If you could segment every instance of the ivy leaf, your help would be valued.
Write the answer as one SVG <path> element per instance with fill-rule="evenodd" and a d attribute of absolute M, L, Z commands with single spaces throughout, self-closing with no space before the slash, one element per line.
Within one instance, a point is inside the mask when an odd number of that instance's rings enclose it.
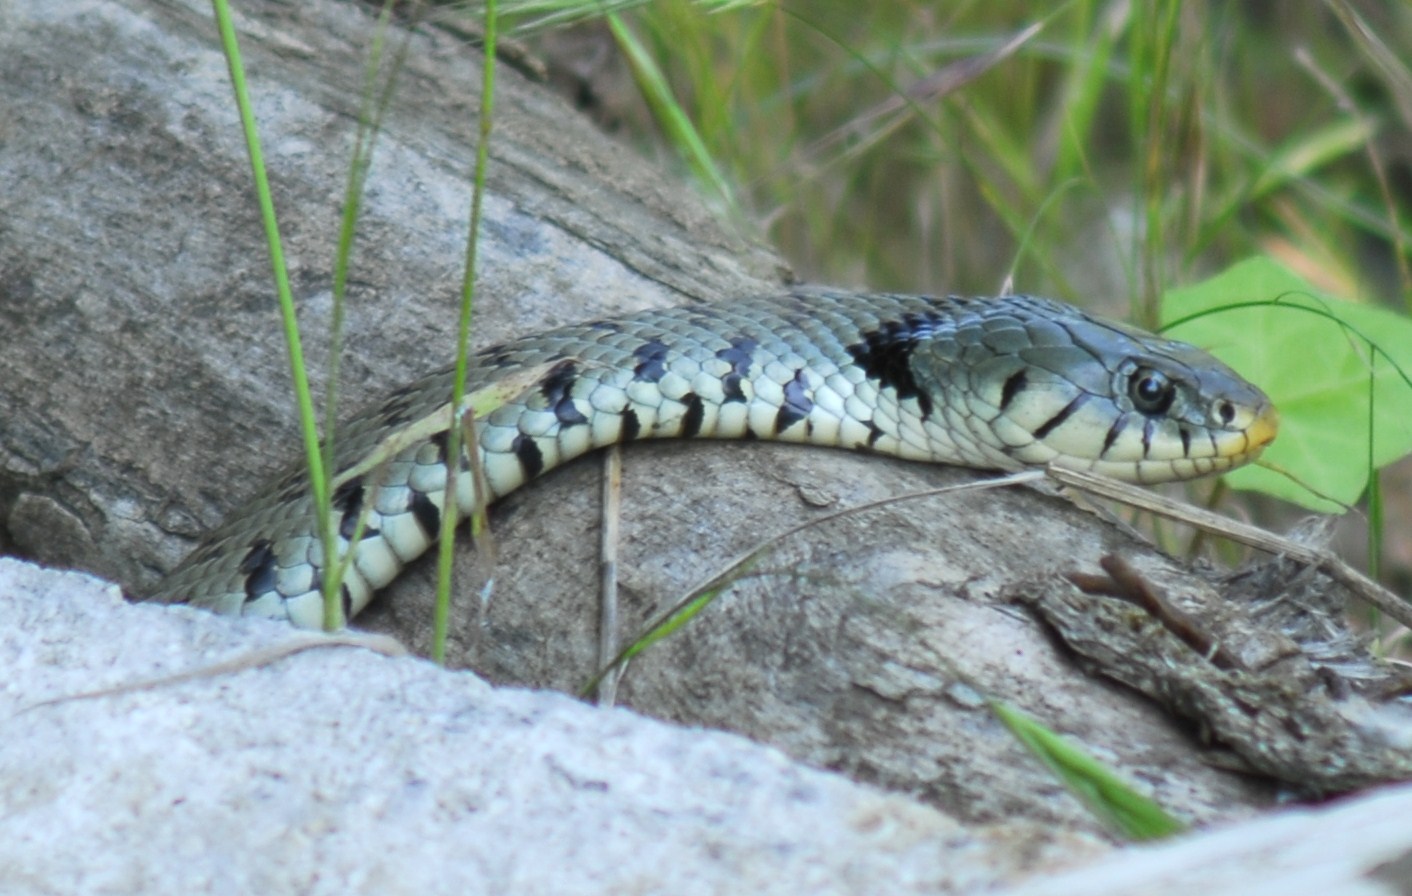
<path fill-rule="evenodd" d="M 1230 487 L 1263 492 L 1320 511 L 1337 511 L 1357 501 L 1366 488 L 1370 472 L 1412 452 L 1412 319 L 1383 309 L 1331 297 L 1272 259 L 1260 257 L 1239 263 L 1201 284 L 1166 292 L 1161 311 L 1165 334 L 1204 347 L 1267 392 L 1281 414 L 1280 434 L 1261 459 L 1271 467 L 1249 466 L 1226 475 Z"/>

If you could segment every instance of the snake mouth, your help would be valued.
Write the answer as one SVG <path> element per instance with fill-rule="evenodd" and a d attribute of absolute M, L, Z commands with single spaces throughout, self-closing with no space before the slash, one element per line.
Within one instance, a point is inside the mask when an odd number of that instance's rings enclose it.
<path fill-rule="evenodd" d="M 1279 412 L 1273 405 L 1267 403 L 1258 411 L 1257 415 L 1246 431 L 1247 445 L 1246 453 L 1252 456 L 1258 453 L 1275 440 L 1278 433 L 1279 421 Z"/>
<path fill-rule="evenodd" d="M 1257 459 L 1268 445 L 1277 438 L 1279 423 L 1279 413 L 1273 405 L 1267 402 L 1258 407 L 1250 424 L 1243 430 L 1232 433 L 1233 438 L 1229 439 L 1223 449 L 1218 451 L 1216 458 L 1218 464 L 1215 470 L 1228 471 L 1244 465 Z"/>

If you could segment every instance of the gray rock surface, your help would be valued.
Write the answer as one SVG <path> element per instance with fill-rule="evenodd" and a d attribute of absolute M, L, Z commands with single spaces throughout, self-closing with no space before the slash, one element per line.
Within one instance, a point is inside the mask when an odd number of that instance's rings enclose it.
<path fill-rule="evenodd" d="M 1031 859 L 991 845 L 934 810 L 791 762 L 779 752 L 728 734 L 680 728 L 620 710 L 598 710 L 554 693 L 492 688 L 472 675 L 343 645 L 305 651 L 252 668 L 67 702 L 65 696 L 159 678 L 305 637 L 279 625 L 240 623 L 189 610 L 125 606 L 116 588 L 89 577 L 0 558 L 0 732 L 0 893 L 304 893 L 818 893 L 925 892 L 992 881 Z M 1080 855 L 1099 847 L 1076 839 Z"/>
<path fill-rule="evenodd" d="M 7 673 L 0 691 L 0 892 L 7 894 L 323 894 L 870 893 L 997 892 L 1021 895 L 1247 893 L 1385 894 L 1407 892 L 1411 791 L 1405 786 L 1316 810 L 1289 810 L 1155 846 L 1116 852 L 1091 837 L 1054 835 L 1042 850 L 1024 826 L 966 827 L 931 808 L 796 763 L 737 736 L 668 725 L 622 710 L 599 710 L 554 693 L 490 687 L 473 675 L 351 646 L 327 646 L 269 659 L 270 648 L 308 640 L 280 625 L 236 622 L 188 610 L 125 606 L 116 587 L 87 576 L 0 558 L 0 661 Z M 230 659 L 263 656 L 263 663 L 161 682 Z M 123 692 L 75 699 L 75 695 L 114 688 Z"/>
<path fill-rule="evenodd" d="M 1008 896 L 1093 896 L 1097 894 L 1142 894 L 1146 896 L 1232 896 L 1314 894 L 1321 896 L 1398 896 L 1412 891 L 1412 826 L 1405 822 L 1412 810 L 1412 788 L 1404 784 L 1312 809 L 1287 809 L 1253 820 L 1159 845 L 1125 850 L 1085 867 L 1046 878 L 1038 878 L 1002 892 Z"/>

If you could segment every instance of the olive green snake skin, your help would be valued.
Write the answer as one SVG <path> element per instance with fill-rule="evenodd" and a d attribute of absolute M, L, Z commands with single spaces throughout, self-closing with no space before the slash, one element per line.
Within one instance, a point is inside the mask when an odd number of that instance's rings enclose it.
<path fill-rule="evenodd" d="M 998 470 L 1053 464 L 1145 483 L 1176 480 L 1227 470 L 1253 459 L 1276 436 L 1277 414 L 1264 394 L 1204 351 L 1097 318 L 1063 303 L 1020 295 L 994 299 L 863 294 L 802 288 L 786 295 L 680 307 L 556 329 L 487 349 L 472 358 L 469 390 L 504 388 L 503 403 L 474 422 L 489 504 L 537 476 L 595 448 L 645 438 L 769 439 L 847 448 L 910 459 Z M 351 618 L 436 538 L 446 506 L 445 487 L 452 370 L 447 368 L 400 389 L 337 429 L 332 521 L 343 552 L 360 524 L 362 532 L 342 586 L 345 616 Z M 307 477 L 302 468 L 290 470 L 211 534 L 164 580 L 150 599 L 230 613 L 277 617 L 308 628 L 321 625 L 323 553 Z M 476 506 L 475 476 L 458 474 L 454 513 L 463 518 Z"/>

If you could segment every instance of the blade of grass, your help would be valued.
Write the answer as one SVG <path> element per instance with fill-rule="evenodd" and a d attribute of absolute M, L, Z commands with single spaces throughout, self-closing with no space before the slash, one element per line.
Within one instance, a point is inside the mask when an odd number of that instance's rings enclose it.
<path fill-rule="evenodd" d="M 987 703 L 994 714 L 1030 752 L 1044 764 L 1081 802 L 1094 815 L 1123 837 L 1136 841 L 1159 839 L 1184 832 L 1186 826 L 1168 814 L 1154 801 L 1138 793 L 1117 774 L 1083 750 L 1028 715 L 1002 701 L 992 699 Z"/>
<path fill-rule="evenodd" d="M 276 286 L 292 378 L 294 385 L 311 491 L 316 509 L 320 540 L 325 558 L 337 556 L 330 516 L 328 473 L 323 463 L 317 429 L 316 417 L 280 235 L 242 60 L 229 6 L 227 0 L 211 0 L 223 51 L 226 58 L 245 139 Z M 336 602 L 330 615 L 327 601 L 324 623 L 325 630 L 333 631 L 343 626 L 341 607 Z"/>
<path fill-rule="evenodd" d="M 862 112 L 815 141 L 802 152 L 807 157 L 821 157 L 825 150 L 842 143 L 850 136 L 854 138 L 836 158 L 820 164 L 821 169 L 840 163 L 884 141 L 893 133 L 915 117 L 927 118 L 927 106 L 938 103 L 1011 57 L 1042 30 L 1044 22 L 1036 22 L 1023 29 L 998 46 L 978 55 L 964 57 L 941 68 L 909 86 L 892 85 L 893 93 L 882 102 Z"/>
<path fill-rule="evenodd" d="M 678 150 L 698 181 L 719 197 L 733 214 L 739 212 L 732 189 L 716 165 L 690 118 L 676 100 L 666 77 L 641 42 L 618 15 L 609 13 L 606 19 L 615 40 L 628 60 L 634 79 L 658 122 L 671 142 Z"/>
<path fill-rule="evenodd" d="M 655 644 L 679 630 L 717 597 L 731 582 L 723 582 L 714 586 L 695 592 L 686 600 L 680 603 L 635 639 L 597 672 L 580 688 L 579 695 L 585 698 L 594 693 L 616 671 L 623 669 L 629 661 Z M 743 575 L 749 564 L 741 564 L 735 568 Z"/>
<path fill-rule="evenodd" d="M 478 137 L 468 235 L 464 265 L 457 341 L 456 370 L 453 382 L 452 407 L 461 407 L 465 393 L 469 359 L 469 339 L 474 306 L 475 270 L 493 114 L 497 20 L 495 0 L 486 0 L 484 16 L 484 58 L 478 123 Z M 457 515 L 455 511 L 456 481 L 462 449 L 462 426 L 451 426 L 448 432 L 446 489 L 438 545 L 438 583 L 433 625 L 432 660 L 444 664 L 449 626 L 452 559 Z M 475 518 L 483 515 L 484 495 L 476 488 L 478 506 L 472 513 L 472 526 L 482 525 Z M 469 451 L 477 451 L 472 432 L 467 439 Z M 473 420 L 466 425 L 473 429 Z"/>
<path fill-rule="evenodd" d="M 1405 241 L 1400 236 L 1402 215 L 1389 177 L 1388 166 L 1379 145 L 1370 128 L 1369 138 L 1362 147 L 1368 158 L 1368 166 L 1375 182 L 1393 233 L 1393 255 L 1398 267 L 1405 305 L 1412 311 L 1412 268 L 1409 264 Z M 1352 95 L 1339 80 L 1320 67 L 1306 48 L 1296 48 L 1295 58 L 1337 103 L 1339 108 L 1360 121 L 1366 117 Z M 1382 58 L 1377 51 L 1376 38 L 1360 28 L 1351 32 L 1364 40 L 1359 42 L 1375 59 Z M 1406 69 L 1392 59 L 1398 70 L 1389 70 L 1389 82 L 1405 84 Z M 1398 101 L 1405 121 L 1412 123 L 1402 102 L 1406 97 L 1398 97 L 1399 91 L 1393 91 L 1394 99 Z M 1341 4 L 1343 15 L 1357 16 Z"/>
<path fill-rule="evenodd" d="M 1126 32 L 1130 19 L 1129 8 L 1124 4 L 1117 4 L 1100 16 L 1086 3 L 1086 8 L 1071 18 L 1073 29 L 1069 45 L 1083 48 L 1065 75 L 1062 97 L 1060 101 L 1061 114 L 1057 116 L 1059 129 L 1056 160 L 1050 175 L 1054 179 L 1066 179 L 1090 170 L 1087 158 L 1091 152 L 1090 143 L 1099 114 L 1101 101 L 1110 79 L 1109 69 L 1119 40 Z"/>
<path fill-rule="evenodd" d="M 1130 126 L 1138 141 L 1135 192 L 1139 199 L 1143 224 L 1138 250 L 1140 295 L 1132 310 L 1132 319 L 1142 325 L 1157 320 L 1158 301 L 1165 283 L 1167 197 L 1173 174 L 1170 161 L 1173 156 L 1172 140 L 1176 114 L 1172 107 L 1180 100 L 1173 96 L 1173 52 L 1178 40 L 1178 3 L 1173 0 L 1160 0 L 1151 4 L 1138 4 L 1133 29 L 1133 85 L 1142 85 L 1146 89 L 1131 89 L 1129 94 Z"/>
<path fill-rule="evenodd" d="M 404 62 L 412 31 L 406 31 L 381 90 L 377 92 L 377 77 L 381 68 L 384 40 L 394 0 L 384 0 L 365 72 L 358 120 L 333 268 L 332 303 L 324 416 L 323 465 L 332 477 L 336 472 L 336 445 L 337 398 L 342 354 L 346 289 L 361 203 L 383 117 L 390 103 L 398 72 Z M 341 584 L 363 530 L 361 517 L 339 563 L 324 562 L 323 600 L 325 627 L 333 625 L 341 612 Z M 330 493 L 337 484 L 331 482 Z"/>

